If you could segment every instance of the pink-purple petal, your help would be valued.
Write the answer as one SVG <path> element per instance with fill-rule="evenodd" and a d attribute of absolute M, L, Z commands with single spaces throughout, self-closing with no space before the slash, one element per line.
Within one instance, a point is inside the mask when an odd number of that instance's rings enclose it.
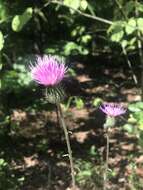
<path fill-rule="evenodd" d="M 67 73 L 67 68 L 63 62 L 61 62 L 55 58 L 56 57 L 44 55 L 43 57 L 38 56 L 37 59 L 37 61 L 35 65 L 30 65 L 31 76 L 33 80 L 39 84 L 41 84 L 45 86 L 53 86 L 58 84 L 62 81 L 65 76 L 66 71 Z"/>
<path fill-rule="evenodd" d="M 101 107 L 100 105 L 100 109 L 106 114 L 112 117 L 115 117 L 125 113 L 126 111 L 126 109 L 119 104 L 113 103 L 104 103 Z"/>

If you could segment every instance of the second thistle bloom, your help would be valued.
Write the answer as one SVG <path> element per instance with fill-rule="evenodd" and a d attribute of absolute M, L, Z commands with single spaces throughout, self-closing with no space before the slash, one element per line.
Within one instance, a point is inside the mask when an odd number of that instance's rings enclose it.
<path fill-rule="evenodd" d="M 123 114 L 126 112 L 126 109 L 119 104 L 115 103 L 104 103 L 101 107 L 100 105 L 100 109 L 106 114 L 111 117 L 115 117 Z"/>
<path fill-rule="evenodd" d="M 67 68 L 64 63 L 55 57 L 53 56 L 44 55 L 43 57 L 37 56 L 37 61 L 35 65 L 31 65 L 30 67 L 31 75 L 32 79 L 39 84 L 46 86 L 46 87 L 51 86 L 55 86 L 59 84 L 63 79 L 65 76 L 66 71 L 67 73 Z"/>

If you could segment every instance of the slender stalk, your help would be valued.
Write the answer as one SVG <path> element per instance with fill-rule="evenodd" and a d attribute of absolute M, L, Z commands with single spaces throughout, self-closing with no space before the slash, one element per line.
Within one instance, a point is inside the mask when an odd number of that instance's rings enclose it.
<path fill-rule="evenodd" d="M 50 3 L 60 5 L 68 8 L 71 9 L 77 13 L 85 17 L 95 20 L 105 23 L 109 25 L 113 24 L 113 22 L 109 20 L 96 16 L 90 14 L 84 13 L 81 11 L 72 7 L 67 5 L 60 1 L 54 0 L 50 0 L 52 1 L 47 2 L 44 6 L 43 8 L 47 7 Z"/>
<path fill-rule="evenodd" d="M 74 167 L 72 153 L 70 142 L 67 128 L 65 124 L 65 122 L 63 114 L 61 107 L 61 105 L 59 104 L 57 104 L 57 108 L 59 112 L 59 118 L 61 126 L 63 129 L 66 141 L 68 152 L 69 159 L 70 163 L 71 170 L 72 184 L 73 190 L 77 189 L 76 188 L 75 178 L 74 171 Z"/>
<path fill-rule="evenodd" d="M 109 139 L 110 141 L 109 136 L 109 132 L 107 127 L 106 132 L 106 157 L 105 168 L 104 179 L 104 183 L 103 190 L 107 190 L 108 176 L 108 170 L 109 156 Z"/>

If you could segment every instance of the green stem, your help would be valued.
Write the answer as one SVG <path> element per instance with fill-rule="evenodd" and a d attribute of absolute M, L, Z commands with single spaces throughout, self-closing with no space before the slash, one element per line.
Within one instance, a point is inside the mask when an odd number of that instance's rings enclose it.
<path fill-rule="evenodd" d="M 57 104 L 57 108 L 59 112 L 59 117 L 60 123 L 63 129 L 66 141 L 68 152 L 69 159 L 70 163 L 71 171 L 72 182 L 72 186 L 74 190 L 76 189 L 75 181 L 74 168 L 72 153 L 70 142 L 67 128 L 65 124 L 65 122 L 62 110 L 60 104 Z"/>
<path fill-rule="evenodd" d="M 107 127 L 106 132 L 106 159 L 105 168 L 104 181 L 104 185 L 103 190 L 107 190 L 108 176 L 108 170 L 109 156 L 109 140 L 110 142 L 109 136 L 109 132 Z"/>

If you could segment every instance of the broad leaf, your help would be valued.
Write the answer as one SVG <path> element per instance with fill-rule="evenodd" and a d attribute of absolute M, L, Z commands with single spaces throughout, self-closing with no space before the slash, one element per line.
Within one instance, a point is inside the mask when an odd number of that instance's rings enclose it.
<path fill-rule="evenodd" d="M 113 23 L 109 28 L 107 32 L 109 34 L 111 41 L 116 42 L 120 42 L 122 39 L 124 35 L 124 22 L 120 21 Z"/>
<path fill-rule="evenodd" d="M 137 21 L 137 26 L 139 30 L 143 33 L 143 18 L 138 18 Z"/>
<path fill-rule="evenodd" d="M 131 20 L 130 18 L 125 28 L 125 30 L 128 35 L 133 33 L 136 29 L 137 28 L 136 23 L 136 22 L 135 18 L 131 18 Z"/>
<path fill-rule="evenodd" d="M 22 15 L 18 15 L 14 16 L 13 20 L 12 21 L 12 27 L 13 31 L 17 32 L 21 31 L 24 26 L 32 17 L 33 9 L 30 7 L 26 9 Z"/>
<path fill-rule="evenodd" d="M 73 9 L 78 9 L 80 6 L 80 0 L 64 0 L 64 5 L 68 6 L 72 8 L 74 8 L 70 10 L 71 13 L 74 13 L 74 10 Z"/>
<path fill-rule="evenodd" d="M 82 10 L 86 10 L 88 6 L 88 2 L 85 0 L 81 0 L 80 5 L 80 9 Z"/>
<path fill-rule="evenodd" d="M 143 12 L 143 4 L 138 2 L 136 2 L 136 8 L 139 12 Z"/>

